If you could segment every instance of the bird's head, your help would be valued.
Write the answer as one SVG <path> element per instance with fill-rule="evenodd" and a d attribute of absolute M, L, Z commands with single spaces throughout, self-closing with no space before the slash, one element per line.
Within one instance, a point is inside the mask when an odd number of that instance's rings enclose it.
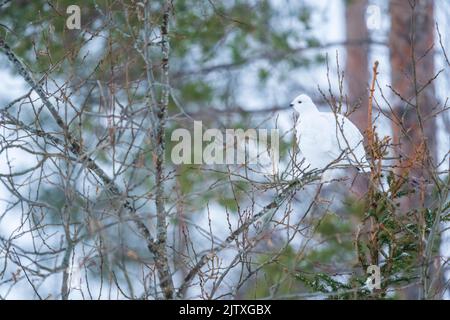
<path fill-rule="evenodd" d="M 290 103 L 290 106 L 294 108 L 298 113 L 303 113 L 309 111 L 317 110 L 316 106 L 314 104 L 309 96 L 305 94 L 302 94 L 298 96 Z"/>

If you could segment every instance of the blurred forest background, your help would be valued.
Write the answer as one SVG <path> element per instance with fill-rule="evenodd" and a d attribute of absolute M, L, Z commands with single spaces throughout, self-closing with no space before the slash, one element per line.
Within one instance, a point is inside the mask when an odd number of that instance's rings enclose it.
<path fill-rule="evenodd" d="M 42 299 L 260 299 L 440 299 L 449 298 L 450 214 L 449 183 L 450 129 L 448 99 L 450 73 L 449 42 L 450 3 L 443 0 L 332 0 L 310 1 L 268 0 L 95 0 L 91 1 L 55 0 L 44 1 L 0 0 L 0 298 Z M 295 140 L 295 115 L 288 103 L 300 93 L 308 93 L 321 109 L 348 115 L 364 134 L 372 172 L 366 175 L 343 169 L 325 184 L 320 171 L 305 166 Z M 280 172 L 275 176 L 254 165 L 173 165 L 171 133 L 179 127 L 193 131 L 193 120 L 202 121 L 205 128 L 280 129 Z M 66 7 L 76 4 L 81 8 L 81 30 L 68 30 Z M 366 284 L 368 265 L 381 267 L 381 289 L 371 290 Z"/>

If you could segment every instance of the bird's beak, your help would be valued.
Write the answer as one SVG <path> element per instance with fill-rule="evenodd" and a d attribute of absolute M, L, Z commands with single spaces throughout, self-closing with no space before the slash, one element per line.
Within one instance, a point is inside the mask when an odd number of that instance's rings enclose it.
<path fill-rule="evenodd" d="M 290 103 L 290 107 L 293 107 L 295 105 L 292 103 Z"/>

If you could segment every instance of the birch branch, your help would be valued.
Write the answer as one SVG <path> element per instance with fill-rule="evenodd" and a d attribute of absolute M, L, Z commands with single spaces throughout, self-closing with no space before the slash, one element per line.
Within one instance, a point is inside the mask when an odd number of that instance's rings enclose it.
<path fill-rule="evenodd" d="M 87 153 L 83 152 L 81 145 L 76 138 L 71 135 L 66 125 L 49 99 L 43 88 L 32 76 L 25 64 L 18 59 L 15 54 L 6 42 L 0 38 L 0 48 L 6 55 L 17 71 L 38 95 L 55 120 L 59 127 L 63 129 L 64 135 L 69 143 L 69 150 L 78 157 L 80 162 L 84 164 L 91 172 L 98 176 L 107 190 L 115 196 L 122 197 L 120 189 L 115 183 L 104 171 Z M 148 249 L 156 256 L 156 249 L 155 242 L 148 228 L 141 220 L 132 204 L 127 197 L 122 203 L 122 207 L 127 210 L 138 229 L 141 234 L 146 240 Z M 35 133 L 39 136 L 49 138 L 54 143 L 65 145 L 61 140 L 50 135 L 41 130 L 35 130 L 21 122 L 17 122 L 20 126 Z M 2 115 L 7 115 L 3 110 Z"/>

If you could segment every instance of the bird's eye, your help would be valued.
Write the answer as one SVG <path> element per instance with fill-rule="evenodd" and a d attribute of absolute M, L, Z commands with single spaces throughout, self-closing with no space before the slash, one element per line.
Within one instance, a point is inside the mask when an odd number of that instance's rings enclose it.
<path fill-rule="evenodd" d="M 301 104 L 303 102 L 299 100 L 298 103 Z"/>

